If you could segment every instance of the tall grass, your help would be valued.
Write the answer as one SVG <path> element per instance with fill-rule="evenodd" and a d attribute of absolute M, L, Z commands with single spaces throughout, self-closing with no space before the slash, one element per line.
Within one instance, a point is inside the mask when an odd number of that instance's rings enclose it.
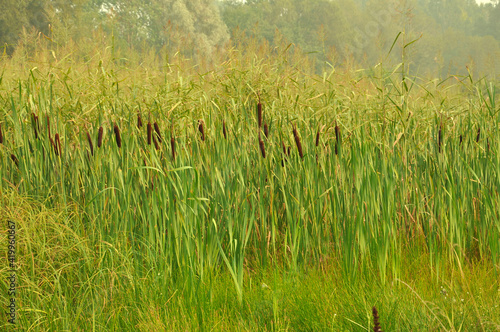
<path fill-rule="evenodd" d="M 240 304 L 245 296 L 244 277 L 248 269 L 279 266 L 298 273 L 331 257 L 340 262 L 344 276 L 351 281 L 371 270 L 382 283 L 400 277 L 404 252 L 427 257 L 429 264 L 439 272 L 446 266 L 486 260 L 498 267 L 500 250 L 499 194 L 500 184 L 500 147 L 494 83 L 483 88 L 484 82 L 464 81 L 457 83 L 424 82 L 405 92 L 405 116 L 401 117 L 401 105 L 391 102 L 400 93 L 390 72 L 380 72 L 380 78 L 355 78 L 352 72 L 329 72 L 319 77 L 308 71 L 307 61 L 284 47 L 274 48 L 252 44 L 248 53 L 229 51 L 219 65 L 200 73 L 186 60 L 160 65 L 154 56 L 146 70 L 130 59 L 113 60 L 106 48 L 87 60 L 56 53 L 53 60 L 45 49 L 37 53 L 39 63 L 30 68 L 15 59 L 6 59 L 0 87 L 1 158 L 0 191 L 15 190 L 57 206 L 76 205 L 87 222 L 81 225 L 91 243 L 108 243 L 111 248 L 128 248 L 137 273 L 129 278 L 142 278 L 158 272 L 157 289 L 183 284 L 193 298 L 220 270 L 229 270 Z M 272 131 L 261 138 L 262 103 Z M 57 134 L 55 143 L 39 121 L 46 117 Z M 139 109 L 148 110 L 147 129 L 135 121 Z M 169 145 L 162 138 L 160 128 L 175 128 Z M 96 150 L 91 137 L 98 137 Z M 305 63 L 305 67 L 295 67 L 293 63 Z M 253 49 L 261 56 L 251 56 Z"/>

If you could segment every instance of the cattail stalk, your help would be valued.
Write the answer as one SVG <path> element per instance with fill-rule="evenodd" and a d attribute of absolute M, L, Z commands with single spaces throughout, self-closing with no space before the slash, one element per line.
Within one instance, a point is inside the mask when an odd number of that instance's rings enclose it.
<path fill-rule="evenodd" d="M 340 129 L 339 127 L 336 123 L 335 130 L 336 141 L 335 148 L 335 154 L 338 155 L 338 149 L 340 142 L 340 136 L 341 138 Z"/>
<path fill-rule="evenodd" d="M 102 145 L 103 135 L 103 129 L 102 125 L 99 129 L 98 134 L 98 138 L 97 145 L 99 149 Z"/>
<path fill-rule="evenodd" d="M 373 306 L 372 310 L 374 322 L 374 326 L 373 331 L 376 332 L 382 332 L 382 331 L 379 320 L 378 312 L 375 306 L 374 308 Z"/>
<path fill-rule="evenodd" d="M 439 153 L 441 153 L 442 139 L 442 124 L 440 124 L 438 135 L 438 149 Z"/>
<path fill-rule="evenodd" d="M 151 145 L 152 130 L 152 126 L 150 122 L 148 122 L 147 129 L 147 139 L 148 145 Z"/>
<path fill-rule="evenodd" d="M 56 156 L 58 155 L 58 151 L 57 146 L 54 140 L 50 137 L 49 136 L 49 140 L 53 148 L 56 155 Z"/>
<path fill-rule="evenodd" d="M 259 101 L 257 105 L 258 124 L 259 130 L 262 126 L 262 105 L 260 101 L 260 97 L 259 96 Z"/>
<path fill-rule="evenodd" d="M 87 132 L 87 139 L 89 144 L 90 150 L 92 157 L 94 154 L 94 150 L 92 140 L 90 135 L 88 131 Z"/>
<path fill-rule="evenodd" d="M 223 119 L 223 134 L 225 139 L 227 140 L 227 136 L 226 125 L 225 121 Z"/>
<path fill-rule="evenodd" d="M 138 111 L 137 118 L 137 126 L 139 130 L 143 125 L 141 116 L 139 112 Z"/>
<path fill-rule="evenodd" d="M 459 145 L 461 145 L 463 141 L 463 138 L 462 133 L 459 138 Z"/>
<path fill-rule="evenodd" d="M 57 149 L 58 152 L 55 154 L 59 155 L 62 155 L 62 150 L 61 146 L 60 137 L 58 133 L 56 133 L 55 136 L 55 141 Z"/>
<path fill-rule="evenodd" d="M 479 142 L 480 138 L 480 127 L 478 127 L 477 133 L 476 142 Z"/>
<path fill-rule="evenodd" d="M 319 126 L 316 134 L 315 146 L 318 147 L 320 138 L 320 129 Z"/>
<path fill-rule="evenodd" d="M 2 132 L 1 123 L 0 125 L 0 144 L 3 144 L 3 136 Z"/>
<path fill-rule="evenodd" d="M 171 141 L 170 144 L 171 142 L 172 157 L 175 162 L 175 156 L 176 158 L 175 153 L 176 155 L 175 150 L 175 138 L 173 137 L 171 137 Z"/>
<path fill-rule="evenodd" d="M 259 134 L 259 145 L 262 156 L 264 159 L 266 156 L 264 143 L 260 136 L 260 131 Z"/>
<path fill-rule="evenodd" d="M 267 123 L 264 123 L 264 133 L 267 139 L 269 136 L 269 129 Z"/>
<path fill-rule="evenodd" d="M 36 116 L 34 112 L 33 114 L 32 112 L 33 118 L 34 131 L 35 139 L 38 139 L 39 138 L 38 133 L 38 116 Z"/>
<path fill-rule="evenodd" d="M 114 128 L 114 130 L 116 141 L 118 147 L 121 148 L 122 141 L 121 140 L 120 132 L 119 128 L 115 123 Z"/>
<path fill-rule="evenodd" d="M 156 150 L 159 150 L 160 148 L 159 144 L 155 136 L 153 136 L 153 140 Z"/>
<path fill-rule="evenodd" d="M 15 163 L 18 168 L 19 166 L 19 161 L 15 155 L 13 154 L 10 155 L 11 160 Z"/>
<path fill-rule="evenodd" d="M 293 132 L 295 140 L 298 150 L 300 158 L 303 159 L 303 153 L 302 146 L 300 140 L 297 130 L 295 126 L 293 128 Z"/>
<path fill-rule="evenodd" d="M 48 114 L 46 117 L 47 124 L 48 136 L 50 139 L 51 137 L 50 124 L 50 120 Z"/>
<path fill-rule="evenodd" d="M 199 124 L 198 128 L 201 134 L 201 137 L 202 141 L 205 141 L 205 135 L 204 124 L 203 120 L 199 120 Z"/>
<path fill-rule="evenodd" d="M 162 143 L 162 137 L 160 131 L 159 126 L 156 121 L 155 123 L 154 121 L 154 127 L 156 134 L 157 134 L 159 143 Z"/>

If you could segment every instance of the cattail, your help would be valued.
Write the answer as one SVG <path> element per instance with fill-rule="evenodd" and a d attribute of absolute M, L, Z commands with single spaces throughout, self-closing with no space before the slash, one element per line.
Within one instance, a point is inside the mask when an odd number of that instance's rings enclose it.
<path fill-rule="evenodd" d="M 159 143 L 162 143 L 162 138 L 159 127 L 157 123 L 158 122 L 154 122 L 154 127 L 156 134 L 157 134 Z"/>
<path fill-rule="evenodd" d="M 50 137 L 49 136 L 49 140 L 54 150 L 56 155 L 58 155 L 58 151 L 57 146 L 53 139 Z"/>
<path fill-rule="evenodd" d="M 459 144 L 461 145 L 463 141 L 463 138 L 462 133 L 459 138 Z"/>
<path fill-rule="evenodd" d="M 264 133 L 267 139 L 269 136 L 269 129 L 267 123 L 264 123 Z"/>
<path fill-rule="evenodd" d="M 259 101 L 257 105 L 258 121 L 258 125 L 260 129 L 262 125 L 262 105 L 260 101 L 260 97 L 259 96 Z"/>
<path fill-rule="evenodd" d="M 373 331 L 376 332 L 382 332 L 382 330 L 380 326 L 379 318 L 377 309 L 375 308 L 377 307 L 373 307 L 372 310 L 374 322 L 374 326 Z"/>
<path fill-rule="evenodd" d="M 147 139 L 148 145 L 151 145 L 152 130 L 152 126 L 150 122 L 148 122 L 147 129 Z"/>
<path fill-rule="evenodd" d="M 287 156 L 290 156 L 291 152 L 291 146 L 288 146 L 287 152 Z"/>
<path fill-rule="evenodd" d="M 32 113 L 33 117 L 33 121 L 34 129 L 35 139 L 38 139 L 39 138 L 38 133 L 38 117 L 34 114 L 36 113 Z"/>
<path fill-rule="evenodd" d="M 335 154 L 338 155 L 338 147 L 340 143 L 340 129 L 338 125 L 336 123 L 335 130 L 336 141 L 335 148 Z"/>
<path fill-rule="evenodd" d="M 170 144 L 171 142 L 172 156 L 173 160 L 175 161 L 175 138 L 173 137 L 171 137 L 171 140 Z"/>
<path fill-rule="evenodd" d="M 94 154 L 94 152 L 92 140 L 90 135 L 88 131 L 87 132 L 87 138 L 89 145 L 92 157 Z M 115 132 L 116 132 L 116 130 L 115 128 Z M 117 128 L 116 126 L 114 127 Z"/>
<path fill-rule="evenodd" d="M 259 132 L 259 144 L 261 153 L 263 158 L 267 157 L 266 156 L 264 143 L 261 138 Z"/>
<path fill-rule="evenodd" d="M 286 156 L 287 156 L 287 152 L 286 147 L 283 141 L 281 141 L 282 144 L 283 156 L 281 163 L 283 168 L 284 166 L 285 161 L 287 161 Z"/>
<path fill-rule="evenodd" d="M 480 138 L 480 127 L 478 127 L 477 133 L 476 142 L 479 142 Z"/>
<path fill-rule="evenodd" d="M 320 128 L 318 128 L 316 135 L 315 147 L 316 146 L 317 148 L 319 144 L 320 134 Z"/>
<path fill-rule="evenodd" d="M 490 145 L 488 137 L 487 139 L 487 151 L 488 153 L 490 149 Z"/>
<path fill-rule="evenodd" d="M 103 133 L 103 129 L 102 125 L 99 129 L 98 134 L 98 141 L 97 145 L 99 149 L 102 145 Z"/>
<path fill-rule="evenodd" d="M 296 128 L 294 125 L 293 130 L 293 132 L 295 140 L 299 153 L 300 158 L 303 159 L 303 154 L 302 147 L 298 133 Z"/>
<path fill-rule="evenodd" d="M 3 136 L 1 127 L 1 123 L 0 125 L 0 144 L 3 144 Z"/>
<path fill-rule="evenodd" d="M 153 136 L 153 140 L 156 150 L 159 150 L 160 148 L 159 144 L 155 136 Z"/>
<path fill-rule="evenodd" d="M 14 154 L 11 154 L 10 159 L 11 157 L 11 160 L 15 163 L 18 168 L 19 166 L 19 162 L 17 158 Z"/>
<path fill-rule="evenodd" d="M 48 136 L 50 139 L 51 137 L 50 124 L 50 120 L 48 114 L 46 117 L 47 124 Z"/>
<path fill-rule="evenodd" d="M 442 137 L 442 123 L 439 128 L 438 137 L 438 149 L 439 153 L 441 153 Z"/>
<path fill-rule="evenodd" d="M 198 128 L 201 134 L 201 137 L 202 141 L 205 141 L 205 135 L 204 124 L 203 120 L 199 120 L 199 124 Z"/>
<path fill-rule="evenodd" d="M 57 147 L 58 153 L 55 154 L 59 155 L 62 155 L 62 150 L 61 146 L 60 137 L 58 133 L 56 133 L 55 136 L 55 142 Z"/>
<path fill-rule="evenodd" d="M 139 112 L 138 111 L 137 118 L 137 127 L 140 129 L 143 125 L 141 116 Z"/>
<path fill-rule="evenodd" d="M 226 124 L 224 120 L 223 121 L 223 134 L 225 139 L 227 139 L 227 137 Z"/>
<path fill-rule="evenodd" d="M 119 148 L 121 148 L 121 142 L 122 144 L 119 128 L 115 123 L 114 127 L 114 131 L 116 140 L 116 142 Z"/>

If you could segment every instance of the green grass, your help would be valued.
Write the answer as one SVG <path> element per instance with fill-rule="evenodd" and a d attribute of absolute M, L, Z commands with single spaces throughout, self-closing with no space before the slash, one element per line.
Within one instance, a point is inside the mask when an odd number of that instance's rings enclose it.
<path fill-rule="evenodd" d="M 383 330 L 499 330 L 498 308 L 500 147 L 495 83 L 476 82 L 470 76 L 454 82 L 423 82 L 407 73 L 404 85 L 396 80 L 399 74 L 376 67 L 369 76 L 361 72 L 331 72 L 319 77 L 311 73 L 312 66 L 302 54 L 287 54 L 285 44 L 274 48 L 248 41 L 248 54 L 235 48 L 215 56 L 213 64 L 191 64 L 189 60 L 175 57 L 166 65 L 152 55 L 145 58 L 133 53 L 126 59 L 96 47 L 92 57 L 78 58 L 78 52 L 60 48 L 51 53 L 41 41 L 35 57 L 23 58 L 21 51 L 11 59 L 5 59 L 0 86 L 0 121 L 5 141 L 0 147 L 0 181 L 1 215 L 17 222 L 18 302 L 18 327 L 23 330 L 195 330 L 322 330 L 347 331 L 373 328 L 372 307 L 377 306 Z M 146 123 L 158 123 L 163 138 L 157 147 L 147 142 Z M 259 133 L 256 109 L 259 97 L 263 104 L 264 122 L 270 126 L 269 138 Z M 57 132 L 61 137 L 61 154 L 57 154 L 51 142 Z M 0 302 L 8 303 L 6 280 L 2 278 Z M 292 129 L 296 127 L 304 154 L 300 157 Z M 202 141 L 197 120 L 204 120 L 206 139 Z M 103 146 L 97 147 L 98 128 L 104 128 Z M 114 124 L 120 129 L 121 147 L 117 146 Z M 173 160 L 170 139 L 175 138 L 176 156 Z M 262 158 L 259 140 L 265 145 L 266 157 Z M 143 127 L 137 128 L 137 114 L 141 114 Z M 222 135 L 223 120 L 227 125 L 227 139 Z M 315 140 L 318 128 L 322 128 L 318 147 Z M 2 264 L 2 273 L 7 274 L 8 264 Z M 285 156 L 282 143 L 292 152 Z M 50 138 L 47 128 L 46 116 L 50 119 Z M 33 113 L 39 117 L 37 131 Z M 90 149 L 87 131 L 93 143 Z M 335 127 L 340 129 L 338 142 Z"/>

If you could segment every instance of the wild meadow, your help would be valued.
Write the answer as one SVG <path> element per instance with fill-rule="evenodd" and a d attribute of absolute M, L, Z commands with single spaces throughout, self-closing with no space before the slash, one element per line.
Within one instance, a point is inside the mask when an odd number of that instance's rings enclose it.
<path fill-rule="evenodd" d="M 325 67 L 320 75 L 311 59 L 285 42 L 273 46 L 249 38 L 206 60 L 196 61 L 181 54 L 123 52 L 104 41 L 89 45 L 69 45 L 53 48 L 42 38 L 33 36 L 10 57 L 3 56 L 0 68 L 0 211 L 2 226 L 9 220 L 16 222 L 17 324 L 0 321 L 1 330 L 44 331 L 214 330 L 321 331 L 425 331 L 500 331 L 500 196 L 499 83 L 466 75 L 431 81 L 412 75 L 404 64 L 381 64 L 369 69 Z M 7 231 L 1 231 L 0 303 L 8 303 Z M 375 325 L 373 307 L 378 311 Z"/>

